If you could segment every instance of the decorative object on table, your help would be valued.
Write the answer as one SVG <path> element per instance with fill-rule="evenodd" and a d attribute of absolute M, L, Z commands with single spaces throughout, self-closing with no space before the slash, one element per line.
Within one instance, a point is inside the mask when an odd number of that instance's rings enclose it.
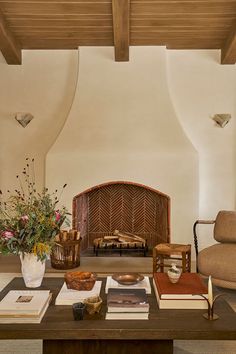
<path fill-rule="evenodd" d="M 96 281 L 97 277 L 96 273 L 92 272 L 86 272 L 72 271 L 70 272 L 66 272 L 64 276 L 65 277 L 65 281 L 68 289 L 72 289 L 82 291 L 91 291 Z"/>
<path fill-rule="evenodd" d="M 138 283 L 144 279 L 144 276 L 138 273 L 133 272 L 131 273 L 116 273 L 112 275 L 112 279 L 118 282 L 119 284 L 124 285 L 134 285 Z"/>
<path fill-rule="evenodd" d="M 102 305 L 102 298 L 99 296 L 91 296 L 93 297 L 89 297 L 84 300 L 84 304 L 86 305 L 86 311 L 91 315 L 97 313 L 99 313 L 100 310 Z"/>
<path fill-rule="evenodd" d="M 132 285 L 126 285 L 120 284 L 110 276 L 107 276 L 105 290 L 105 292 L 107 295 L 109 287 L 110 288 L 120 288 L 137 289 L 135 288 L 141 289 L 145 289 L 147 294 L 151 294 L 151 290 L 150 281 L 148 276 L 144 276 L 144 279 L 140 281 L 136 284 Z"/>
<path fill-rule="evenodd" d="M 45 187 L 40 194 L 36 189 L 35 175 L 34 168 L 34 159 L 30 160 L 26 158 L 26 166 L 23 170 L 21 175 L 16 176 L 19 183 L 19 188 L 12 193 L 8 191 L 9 197 L 5 200 L 2 191 L 0 191 L 1 202 L 0 205 L 0 252 L 3 254 L 12 254 L 19 255 L 22 263 L 22 274 L 27 287 L 39 287 L 43 278 L 45 266 L 45 261 L 49 255 L 52 247 L 55 242 L 55 237 L 58 233 L 63 223 L 69 225 L 67 217 L 68 213 L 65 207 L 59 208 L 58 203 L 63 190 L 66 186 L 66 183 L 63 187 L 59 197 L 57 197 L 57 190 L 50 194 Z M 39 266 L 39 270 L 35 269 Z"/>
<path fill-rule="evenodd" d="M 50 258 L 52 267 L 56 269 L 70 269 L 78 267 L 80 264 L 80 241 L 81 243 L 80 233 L 76 230 L 70 230 L 69 232 L 65 230 L 61 230 L 56 237 L 56 242 L 52 249 Z"/>
<path fill-rule="evenodd" d="M 0 323 L 40 323 L 49 305 L 52 296 L 51 295 L 49 290 L 10 290 L 2 300 L 0 303 Z"/>
<path fill-rule="evenodd" d="M 97 280 L 94 285 L 92 289 L 88 291 L 84 290 L 85 291 L 81 290 L 68 289 L 66 283 L 64 283 L 57 296 L 55 301 L 55 305 L 72 305 L 73 303 L 80 302 L 84 302 L 85 299 L 91 297 L 100 295 L 102 282 L 103 281 Z"/>
<path fill-rule="evenodd" d="M 74 320 L 78 321 L 79 320 L 83 320 L 85 308 L 87 306 L 82 302 L 77 302 L 79 303 L 74 303 L 72 306 Z"/>
<path fill-rule="evenodd" d="M 162 309 L 207 309 L 207 302 L 203 299 L 202 294 L 207 297 L 208 295 L 208 290 L 206 286 L 203 281 L 198 274 L 194 273 L 182 273 L 182 274 L 178 282 L 174 284 L 170 282 L 167 274 L 165 273 L 158 272 L 153 274 L 153 284 L 155 293 L 159 308 Z"/>
<path fill-rule="evenodd" d="M 42 280 L 44 276 L 46 263 L 45 260 L 41 260 L 33 253 L 20 253 L 21 269 L 22 274 L 26 287 L 35 288 L 40 286 L 42 282 Z"/>
<path fill-rule="evenodd" d="M 172 263 L 174 264 L 172 264 L 170 269 L 168 269 L 167 274 L 169 279 L 172 284 L 173 282 L 173 284 L 178 282 L 181 276 L 181 270 L 177 268 L 176 264 Z"/>
<path fill-rule="evenodd" d="M 213 294 L 212 283 L 211 276 L 209 276 L 208 283 L 208 297 L 205 297 L 207 296 L 201 294 L 202 297 L 206 300 L 208 308 L 208 312 L 203 314 L 203 317 L 208 320 L 216 320 L 220 317 L 214 313 L 214 309 L 215 301 L 221 296 L 225 294 L 219 294 L 214 297 Z"/>

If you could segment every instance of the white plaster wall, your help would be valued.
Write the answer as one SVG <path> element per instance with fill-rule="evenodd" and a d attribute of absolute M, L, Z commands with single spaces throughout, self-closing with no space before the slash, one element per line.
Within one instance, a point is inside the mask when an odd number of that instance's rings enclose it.
<path fill-rule="evenodd" d="M 68 187 L 63 196 L 63 201 L 70 209 L 73 196 L 82 191 L 97 184 L 109 181 L 120 180 L 132 181 L 144 184 L 160 190 L 171 197 L 172 210 L 171 215 L 172 241 L 179 242 L 191 242 L 190 232 L 194 218 L 197 213 L 198 199 L 198 165 L 196 152 L 180 125 L 172 105 L 168 90 L 166 72 L 166 49 L 158 47 L 141 47 L 131 48 L 131 62 L 123 63 L 114 62 L 113 55 L 113 48 L 87 48 L 80 48 L 78 88 L 72 108 L 67 121 L 60 135 L 47 155 L 47 185 L 55 188 L 55 181 L 60 186 L 68 182 Z"/>
<path fill-rule="evenodd" d="M 20 173 L 25 165 L 25 157 L 35 157 L 36 179 L 39 186 L 44 185 L 44 178 L 45 156 L 49 148 L 56 138 L 60 130 L 63 125 L 73 97 L 77 73 L 77 68 L 78 58 L 77 51 L 51 51 L 23 51 L 23 61 L 22 65 L 7 65 L 3 57 L 0 56 L 0 139 L 1 143 L 0 154 L 0 185 L 3 190 L 9 189 L 13 190 L 18 187 L 16 175 Z M 16 112 L 29 112 L 33 114 L 34 118 L 26 128 L 22 128 L 14 118 Z"/>
<path fill-rule="evenodd" d="M 170 90 L 174 106 L 183 127 L 187 135 L 190 139 L 198 152 L 199 156 L 199 218 L 204 219 L 214 219 L 219 210 L 235 210 L 235 183 L 236 179 L 235 170 L 235 134 L 236 100 L 236 65 L 220 65 L 219 51 L 168 51 L 168 69 Z M 217 113 L 230 113 L 232 117 L 231 121 L 223 129 L 215 124 L 211 117 Z M 205 246 L 212 243 L 212 226 L 199 226 L 201 237 L 200 245 Z"/>
<path fill-rule="evenodd" d="M 48 155 L 48 172 L 47 177 L 51 187 L 56 188 L 68 181 L 69 186 L 63 199 L 70 208 L 72 196 L 92 185 L 109 180 L 124 179 L 146 184 L 159 189 L 170 196 L 172 200 L 172 239 L 183 242 L 192 240 L 192 223 L 198 216 L 202 218 L 214 218 L 219 209 L 235 209 L 235 119 L 236 65 L 223 66 L 219 64 L 219 51 L 166 51 L 162 48 L 147 48 L 131 48 L 131 59 L 129 63 L 114 63 L 112 48 L 81 48 L 80 78 L 76 98 L 64 130 Z M 21 171 L 26 156 L 35 157 L 38 180 L 42 186 L 44 182 L 44 158 L 60 131 L 66 119 L 74 93 L 77 70 L 77 51 L 23 51 L 23 66 L 8 66 L 1 55 L 0 60 L 0 189 L 15 188 L 15 175 Z M 35 117 L 25 130 L 13 119 L 16 111 L 30 111 Z M 230 123 L 223 129 L 216 127 L 209 116 L 221 112 L 233 114 Z M 211 243 L 211 237 L 206 233 L 203 243 Z M 165 77 L 167 71 L 171 101 Z M 189 138 L 196 152 L 185 137 Z M 200 189 L 198 194 L 198 179 Z"/>

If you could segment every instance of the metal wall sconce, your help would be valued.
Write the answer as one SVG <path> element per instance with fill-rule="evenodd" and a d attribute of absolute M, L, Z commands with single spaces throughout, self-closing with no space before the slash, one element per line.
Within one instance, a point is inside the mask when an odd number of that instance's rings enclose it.
<path fill-rule="evenodd" d="M 231 118 L 231 114 L 215 114 L 212 118 L 216 123 L 216 124 L 222 128 L 228 123 Z"/>
<path fill-rule="evenodd" d="M 19 112 L 15 114 L 15 118 L 19 123 L 21 126 L 25 128 L 30 122 L 34 117 L 31 113 Z"/>

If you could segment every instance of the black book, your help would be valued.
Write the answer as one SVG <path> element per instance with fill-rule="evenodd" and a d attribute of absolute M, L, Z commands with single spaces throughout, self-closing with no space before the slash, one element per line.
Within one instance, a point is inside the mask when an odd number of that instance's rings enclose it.
<path fill-rule="evenodd" d="M 123 289 L 109 288 L 108 291 L 107 300 L 108 312 L 149 312 L 149 305 L 147 296 L 146 291 L 145 289 Z"/>

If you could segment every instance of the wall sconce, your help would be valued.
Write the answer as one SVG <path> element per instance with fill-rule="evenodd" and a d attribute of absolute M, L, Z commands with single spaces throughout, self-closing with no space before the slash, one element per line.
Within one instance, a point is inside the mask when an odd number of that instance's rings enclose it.
<path fill-rule="evenodd" d="M 19 112 L 15 114 L 15 118 L 19 123 L 21 126 L 25 128 L 30 122 L 34 117 L 31 113 L 30 113 Z"/>
<path fill-rule="evenodd" d="M 228 123 L 231 118 L 231 114 L 215 114 L 212 118 L 216 123 L 216 124 L 222 128 Z"/>

